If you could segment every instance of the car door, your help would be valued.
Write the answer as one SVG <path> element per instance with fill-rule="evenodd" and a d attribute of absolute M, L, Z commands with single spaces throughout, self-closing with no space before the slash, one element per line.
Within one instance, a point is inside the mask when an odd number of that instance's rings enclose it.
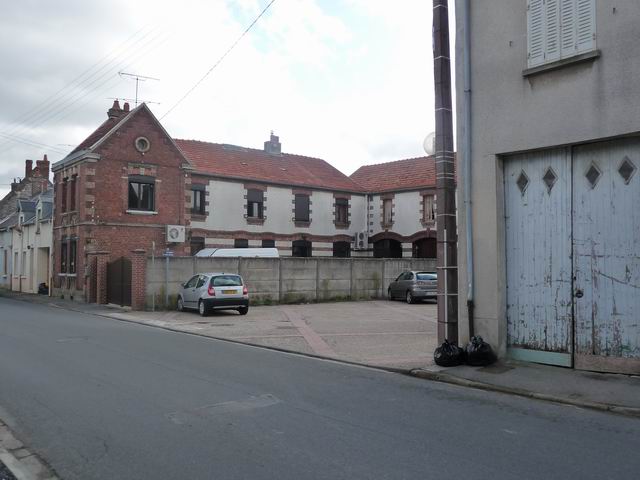
<path fill-rule="evenodd" d="M 195 306 L 197 306 L 199 300 L 203 297 L 206 290 L 208 286 L 207 281 L 208 281 L 208 277 L 204 275 L 200 275 L 195 288 L 194 297 L 193 301 Z"/>
<path fill-rule="evenodd" d="M 391 284 L 391 288 L 392 294 L 393 296 L 397 296 L 400 291 L 401 287 L 402 280 L 406 272 L 402 272 Z"/>
<path fill-rule="evenodd" d="M 189 308 L 194 308 L 197 306 L 196 292 L 196 286 L 199 279 L 201 275 L 195 275 L 190 279 L 186 282 L 183 288 L 183 301 L 185 306 Z"/>
<path fill-rule="evenodd" d="M 402 289 L 400 293 L 401 295 L 405 295 L 407 290 L 412 290 L 413 284 L 414 276 L 413 272 L 406 272 L 403 278 L 402 285 Z"/>

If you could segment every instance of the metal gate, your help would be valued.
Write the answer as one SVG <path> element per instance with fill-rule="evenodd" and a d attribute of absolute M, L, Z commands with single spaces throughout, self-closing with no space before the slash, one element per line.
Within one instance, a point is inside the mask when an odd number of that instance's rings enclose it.
<path fill-rule="evenodd" d="M 127 257 L 122 257 L 112 262 L 108 263 L 107 268 L 107 302 L 123 306 L 131 306 L 131 285 L 132 273 L 131 262 Z"/>
<path fill-rule="evenodd" d="M 640 175 L 636 175 L 640 162 L 640 140 L 633 138 L 514 156 L 505 161 L 506 262 L 507 266 L 507 343 L 510 356 L 524 360 L 568 366 L 590 370 L 640 373 Z"/>

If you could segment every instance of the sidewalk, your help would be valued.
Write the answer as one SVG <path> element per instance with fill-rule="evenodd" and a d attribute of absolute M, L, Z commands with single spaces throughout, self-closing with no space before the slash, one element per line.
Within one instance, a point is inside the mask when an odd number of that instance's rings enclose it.
<path fill-rule="evenodd" d="M 640 417 L 640 376 L 596 373 L 529 363 L 506 361 L 487 367 L 462 366 L 450 368 L 437 367 L 433 364 L 432 353 L 435 348 L 435 321 L 429 305 L 410 306 L 385 301 L 349 302 L 334 304 L 288 305 L 252 308 L 248 316 L 237 316 L 235 312 L 203 318 L 194 313 L 164 312 L 133 312 L 125 308 L 67 301 L 39 295 L 30 295 L 0 290 L 1 296 L 137 323 L 173 331 L 184 332 L 224 340 L 391 370 L 421 378 L 599 410 Z"/>

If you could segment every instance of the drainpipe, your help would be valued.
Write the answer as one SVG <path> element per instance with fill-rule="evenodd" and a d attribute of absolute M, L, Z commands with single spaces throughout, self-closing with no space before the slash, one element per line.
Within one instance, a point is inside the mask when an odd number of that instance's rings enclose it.
<path fill-rule="evenodd" d="M 463 8 L 461 13 L 463 21 L 463 88 L 464 92 L 463 101 L 463 126 L 462 153 L 464 165 L 462 172 L 462 180 L 464 191 L 464 202 L 466 214 L 466 255 L 467 277 L 467 308 L 470 338 L 474 335 L 474 277 L 473 244 L 472 193 L 472 165 L 471 158 L 472 154 L 471 137 L 471 72 L 470 57 L 471 49 L 470 20 L 470 0 L 463 0 Z"/>

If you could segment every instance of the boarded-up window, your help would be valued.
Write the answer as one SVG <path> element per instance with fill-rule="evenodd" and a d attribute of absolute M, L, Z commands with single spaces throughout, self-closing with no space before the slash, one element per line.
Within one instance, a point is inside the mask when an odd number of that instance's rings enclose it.
<path fill-rule="evenodd" d="M 596 39 L 595 0 L 528 0 L 527 9 L 527 34 L 528 66 L 533 67 L 578 55 L 596 49 Z"/>

